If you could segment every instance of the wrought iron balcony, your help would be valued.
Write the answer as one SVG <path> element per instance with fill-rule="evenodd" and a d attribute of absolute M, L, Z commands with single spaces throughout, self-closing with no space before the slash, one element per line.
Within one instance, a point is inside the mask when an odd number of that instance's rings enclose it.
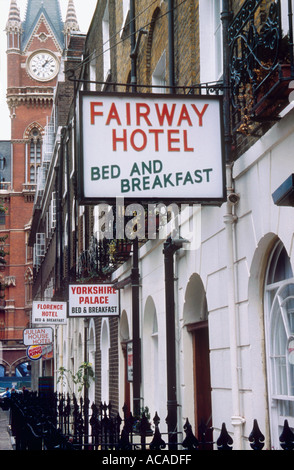
<path fill-rule="evenodd" d="M 289 103 L 290 83 L 294 78 L 293 33 L 293 13 L 291 0 L 268 2 L 260 0 L 246 0 L 238 13 L 233 20 L 229 28 L 230 62 L 231 90 L 231 100 L 233 112 L 233 131 L 251 134 L 260 122 L 273 121 L 279 118 L 279 114 Z"/>
<path fill-rule="evenodd" d="M 103 279 L 107 278 L 117 267 L 128 259 L 132 250 L 132 244 L 130 241 L 123 239 L 124 240 L 116 239 L 108 240 L 105 238 L 101 240 L 98 240 L 93 236 L 89 245 L 88 249 L 82 252 L 79 257 L 77 277 L 80 279 L 98 278 Z"/>

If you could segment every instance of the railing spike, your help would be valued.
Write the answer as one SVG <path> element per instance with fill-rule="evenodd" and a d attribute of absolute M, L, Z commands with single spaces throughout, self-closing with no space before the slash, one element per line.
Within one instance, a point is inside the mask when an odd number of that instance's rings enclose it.
<path fill-rule="evenodd" d="M 265 437 L 264 436 L 261 432 L 260 430 L 256 419 L 254 419 L 253 426 L 253 428 L 250 434 L 248 439 L 250 443 L 251 448 L 254 450 L 262 450 L 264 446 Z"/>
<path fill-rule="evenodd" d="M 279 438 L 280 442 L 280 444 L 283 450 L 293 450 L 294 448 L 294 434 L 291 430 L 289 426 L 288 421 L 289 420 L 285 419 L 282 433 Z"/>
<path fill-rule="evenodd" d="M 182 443 L 183 448 L 190 450 L 197 450 L 199 446 L 199 442 L 198 440 L 193 433 L 191 425 L 187 417 L 184 427 L 184 431 L 186 434 L 186 436 Z"/>
<path fill-rule="evenodd" d="M 227 431 L 225 423 L 222 424 L 221 433 L 218 439 L 217 440 L 217 446 L 218 450 L 232 450 L 233 446 L 233 440 Z"/>
<path fill-rule="evenodd" d="M 154 418 L 153 419 L 153 420 L 155 427 L 154 435 L 152 440 L 150 444 L 150 450 L 157 450 L 164 449 L 166 446 L 166 444 L 164 440 L 162 439 L 161 434 L 159 428 L 160 419 L 156 411 Z"/>

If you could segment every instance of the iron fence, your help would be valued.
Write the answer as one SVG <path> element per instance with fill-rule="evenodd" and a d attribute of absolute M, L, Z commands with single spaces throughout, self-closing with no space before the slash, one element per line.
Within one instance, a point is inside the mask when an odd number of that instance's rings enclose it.
<path fill-rule="evenodd" d="M 15 450 L 85 450 L 92 451 L 96 450 L 119 451 L 143 450 L 154 451 L 174 450 L 191 451 L 216 449 L 217 450 L 234 450 L 234 443 L 223 422 L 219 436 L 214 442 L 212 438 L 214 429 L 208 427 L 203 423 L 199 426 L 198 437 L 194 435 L 191 424 L 187 418 L 183 428 L 184 433 L 175 431 L 174 433 L 165 434 L 160 432 L 160 418 L 156 413 L 151 423 L 144 412 L 138 419 L 123 408 L 123 418 L 117 413 L 113 413 L 111 404 L 90 404 L 89 400 L 78 399 L 74 396 L 58 394 L 47 394 L 41 395 L 32 392 L 21 395 L 14 395 L 7 404 L 10 408 L 10 416 L 11 432 L 15 439 Z M 248 439 L 251 449 L 256 450 L 264 449 L 265 439 L 259 428 L 258 423 L 254 420 L 253 427 Z M 283 431 L 280 437 L 280 445 L 282 450 L 294 450 L 294 435 L 285 419 Z"/>

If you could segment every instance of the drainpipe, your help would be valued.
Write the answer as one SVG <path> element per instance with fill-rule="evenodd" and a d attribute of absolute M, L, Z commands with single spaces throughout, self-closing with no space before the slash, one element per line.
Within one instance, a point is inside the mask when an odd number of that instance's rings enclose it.
<path fill-rule="evenodd" d="M 140 396 L 141 374 L 141 355 L 140 334 L 139 305 L 139 279 L 138 256 L 138 238 L 133 239 L 133 267 L 131 272 L 132 292 L 132 317 L 133 351 L 133 413 L 136 417 L 140 416 Z"/>
<path fill-rule="evenodd" d="M 69 162 L 70 160 L 68 148 L 66 141 L 66 129 L 64 129 L 64 137 L 65 153 L 67 172 L 67 214 L 68 218 L 67 222 L 67 227 L 65 227 L 65 231 L 67 228 L 67 286 L 67 290 L 71 279 L 70 273 L 71 265 L 71 251 L 72 253 L 71 244 L 71 216 L 70 218 L 71 211 L 70 188 L 70 183 L 71 185 L 70 179 Z M 65 298 L 66 298 L 68 294 L 64 292 Z"/>
<path fill-rule="evenodd" d="M 132 291 L 132 321 L 133 355 L 133 416 L 140 416 L 140 398 L 141 376 L 141 349 L 140 340 L 139 297 L 139 278 L 138 255 L 138 238 L 136 237 L 133 241 L 133 265 L 131 273 Z M 137 81 L 137 72 L 136 65 L 137 53 L 133 52 L 137 50 L 136 44 L 135 23 L 135 0 L 130 0 L 130 19 L 131 41 L 131 77 L 132 91 L 136 93 L 137 89 L 136 87 Z"/>
<path fill-rule="evenodd" d="M 84 384 L 84 408 L 85 424 L 84 439 L 85 445 L 87 445 L 89 440 L 89 427 L 88 422 L 89 414 L 88 393 L 88 389 L 87 384 Z M 84 362 L 87 363 L 88 361 L 88 338 L 89 320 L 88 318 L 84 318 Z M 84 372 L 86 376 L 86 380 L 88 381 L 88 370 L 86 370 L 86 374 L 84 370 Z"/>
<path fill-rule="evenodd" d="M 168 414 L 166 420 L 168 428 L 169 444 L 169 450 L 176 450 L 177 434 L 177 395 L 176 356 L 176 345 L 175 322 L 175 288 L 174 283 L 175 279 L 174 274 L 174 254 L 182 247 L 183 243 L 187 243 L 189 241 L 180 237 L 179 239 L 178 239 L 169 237 L 165 242 L 163 250 L 164 258 L 165 282 L 165 299 L 166 321 L 166 360 L 167 382 L 167 410 Z"/>
<path fill-rule="evenodd" d="M 224 217 L 224 221 L 226 230 L 227 258 L 227 287 L 228 305 L 229 327 L 230 349 L 231 376 L 232 398 L 232 410 L 231 423 L 234 428 L 234 450 L 242 450 L 242 431 L 245 420 L 241 415 L 240 404 L 239 372 L 238 359 L 238 337 L 237 332 L 238 328 L 237 321 L 237 313 L 235 291 L 234 249 L 234 230 L 237 219 L 233 212 L 233 208 L 238 199 L 237 199 L 232 187 L 232 166 L 228 165 L 227 168 L 228 200 L 226 204 L 226 213 Z"/>
<path fill-rule="evenodd" d="M 55 255 L 55 265 L 54 263 L 55 278 L 54 282 L 55 282 L 54 288 L 56 293 L 58 286 L 59 273 L 58 268 L 58 253 L 59 241 L 60 219 L 60 209 L 59 188 L 59 164 L 54 168 L 55 172 L 55 181 L 56 203 L 56 234 Z"/>
<path fill-rule="evenodd" d="M 294 75 L 294 53 L 293 34 L 293 16 L 292 1 L 290 0 L 288 0 L 288 8 L 289 28 L 289 49 L 290 55 L 291 73 L 291 77 L 293 77 Z"/>
<path fill-rule="evenodd" d="M 182 241 L 176 240 L 169 237 L 164 244 L 163 252 L 164 256 L 165 282 L 165 298 L 166 320 L 166 360 L 167 382 L 167 416 L 166 420 L 168 431 L 169 450 L 177 450 L 177 393 L 176 344 L 175 321 L 175 312 L 174 259 L 174 255 L 178 249 L 182 247 Z M 168 40 L 169 62 L 169 90 L 171 94 L 175 93 L 174 64 L 174 0 L 168 0 Z"/>
<path fill-rule="evenodd" d="M 163 252 L 164 256 L 165 282 L 165 296 L 166 318 L 166 358 L 167 380 L 167 416 L 166 421 L 168 426 L 169 446 L 170 449 L 175 449 L 175 444 L 177 440 L 177 398 L 176 375 L 176 362 L 175 339 L 175 309 L 174 286 L 174 253 L 180 248 L 173 244 L 171 238 L 168 238 L 164 244 Z"/>
<path fill-rule="evenodd" d="M 136 59 L 137 55 L 133 53 L 136 49 L 136 32 L 135 27 L 136 29 L 135 18 L 135 0 L 130 0 L 130 22 L 131 44 L 131 77 L 132 91 L 136 93 L 137 75 Z"/>
<path fill-rule="evenodd" d="M 173 0 L 169 0 L 168 3 L 168 29 L 169 51 L 169 77 L 170 93 L 174 93 L 174 85 L 175 87 L 174 78 L 174 2 Z"/>
<path fill-rule="evenodd" d="M 62 131 L 60 142 L 60 153 L 57 176 L 58 178 L 58 190 L 57 195 L 58 199 L 56 202 L 58 205 L 58 223 L 57 242 L 59 246 L 59 261 L 58 282 L 58 291 L 60 296 L 61 287 L 63 280 L 63 253 L 62 246 L 63 234 L 62 211 L 62 174 L 61 169 L 63 165 L 64 159 L 64 142 L 63 133 Z"/>
<path fill-rule="evenodd" d="M 224 217 L 226 232 L 227 262 L 227 288 L 228 304 L 229 326 L 230 348 L 231 377 L 232 397 L 232 412 L 231 423 L 234 429 L 234 450 L 242 450 L 242 431 L 245 420 L 241 415 L 240 406 L 238 359 L 237 312 L 236 304 L 235 289 L 234 254 L 234 229 L 237 218 L 233 212 L 234 205 L 238 202 L 239 198 L 234 192 L 232 172 L 233 166 L 231 151 L 230 112 L 230 73 L 229 69 L 230 51 L 228 39 L 228 29 L 232 16 L 229 7 L 229 0 L 223 0 L 223 10 L 221 15 L 221 19 L 223 24 L 223 68 L 224 90 L 224 106 L 223 110 L 224 122 L 224 129 L 226 169 L 227 193 L 226 213 Z"/>

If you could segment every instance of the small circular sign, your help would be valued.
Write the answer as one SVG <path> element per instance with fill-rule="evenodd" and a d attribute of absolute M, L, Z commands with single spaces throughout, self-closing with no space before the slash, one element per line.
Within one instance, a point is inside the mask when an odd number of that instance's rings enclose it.
<path fill-rule="evenodd" d="M 28 347 L 26 352 L 29 359 L 33 361 L 38 360 L 42 357 L 42 346 L 40 345 L 33 345 L 35 346 L 30 346 Z"/>

